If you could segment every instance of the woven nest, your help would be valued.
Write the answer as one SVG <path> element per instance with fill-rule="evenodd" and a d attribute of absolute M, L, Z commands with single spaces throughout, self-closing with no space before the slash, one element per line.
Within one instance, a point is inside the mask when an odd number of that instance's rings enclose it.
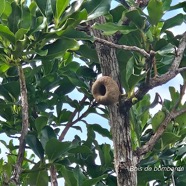
<path fill-rule="evenodd" d="M 99 78 L 98 78 L 94 83 L 92 87 L 92 92 L 93 96 L 98 103 L 105 105 L 111 105 L 117 102 L 118 102 L 119 97 L 120 93 L 119 88 L 117 84 L 111 77 L 107 76 L 103 76 Z"/>

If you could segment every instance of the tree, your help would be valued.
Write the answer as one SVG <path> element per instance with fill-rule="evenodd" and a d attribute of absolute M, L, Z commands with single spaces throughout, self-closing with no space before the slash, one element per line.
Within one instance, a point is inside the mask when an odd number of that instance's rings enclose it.
<path fill-rule="evenodd" d="M 58 185 L 58 178 L 64 178 L 66 185 L 87 185 L 110 185 L 133 185 L 144 185 L 152 181 L 159 185 L 184 185 L 186 181 L 184 176 L 186 169 L 185 159 L 186 147 L 185 141 L 186 125 L 185 119 L 186 109 L 183 99 L 185 88 L 186 72 L 186 33 L 175 35 L 169 30 L 186 22 L 186 16 L 185 12 L 186 2 L 171 5 L 172 0 L 121 1 L 117 7 L 110 9 L 111 0 L 106 1 L 102 0 L 79 0 L 72 2 L 68 0 L 34 0 L 28 1 L 0 0 L 1 4 L 0 13 L 0 72 L 1 82 L 0 89 L 0 114 L 1 118 L 0 127 L 1 133 L 5 133 L 11 140 L 7 143 L 5 139 L 0 141 L 9 150 L 6 160 L 2 158 L 0 162 L 0 185 L 35 185 L 46 186 L 50 181 L 53 186 Z M 95 101 L 91 91 L 92 84 L 100 73 L 104 76 L 109 76 L 117 83 L 120 93 L 116 103 L 104 106 Z M 184 82 L 179 91 L 173 87 L 169 87 L 171 100 L 164 99 L 157 93 L 152 103 L 150 99 L 149 90 L 166 83 L 180 73 Z M 99 115 L 109 120 L 111 132 L 99 123 L 87 123 L 87 116 L 93 114 Z M 81 136 L 75 135 L 73 141 L 68 141 L 64 138 L 70 129 L 81 131 L 84 125 L 87 131 L 87 137 L 84 141 Z M 167 19 L 163 19 L 164 14 L 168 11 L 180 9 L 184 12 Z M 108 143 L 99 143 L 96 137 L 97 133 L 113 141 L 114 148 Z M 162 105 L 160 109 L 154 116 L 150 114 L 150 109 L 158 104 Z M 83 99 L 71 98 L 70 93 L 77 92 Z M 20 141 L 18 146 L 13 143 L 13 139 Z M 101 91 L 105 95 L 107 90 Z M 147 6 L 147 12 L 143 11 Z"/>

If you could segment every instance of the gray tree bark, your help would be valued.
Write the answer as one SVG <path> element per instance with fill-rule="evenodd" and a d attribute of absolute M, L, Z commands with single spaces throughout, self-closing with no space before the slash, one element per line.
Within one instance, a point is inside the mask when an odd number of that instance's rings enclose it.
<path fill-rule="evenodd" d="M 114 148 L 114 161 L 115 169 L 117 176 L 117 186 L 137 186 L 137 171 L 133 170 L 132 172 L 131 169 L 132 167 L 136 167 L 137 161 L 133 155 L 132 148 L 130 133 L 129 114 L 129 110 L 131 105 L 124 105 L 117 103 L 111 106 L 108 106 L 109 112 L 109 116 Z M 99 60 L 101 68 L 102 74 L 104 76 L 109 76 L 113 78 L 117 83 L 119 87 L 122 95 L 122 89 L 120 81 L 120 75 L 118 63 L 116 55 L 116 49 L 105 45 L 95 41 L 95 46 Z M 91 29 L 92 36 L 106 40 L 113 43 L 115 42 L 112 36 L 104 36 L 101 31 L 97 30 Z M 101 23 L 105 23 L 105 17 L 100 17 L 90 23 L 92 24 L 95 22 Z M 120 108 L 122 105 L 122 109 Z"/>

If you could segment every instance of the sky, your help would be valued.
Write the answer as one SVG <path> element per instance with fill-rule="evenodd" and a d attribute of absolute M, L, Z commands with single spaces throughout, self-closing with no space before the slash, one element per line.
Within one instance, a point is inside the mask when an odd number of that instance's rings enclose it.
<path fill-rule="evenodd" d="M 170 97 L 168 87 L 170 86 L 174 86 L 178 91 L 181 83 L 182 85 L 183 81 L 181 75 L 177 75 L 177 76 L 166 84 L 155 88 L 154 89 L 149 91 L 150 96 L 151 94 L 151 99 L 153 102 L 155 94 L 157 91 L 163 99 L 166 98 L 166 99 L 170 99 Z M 102 127 L 109 128 L 109 125 L 107 120 L 97 115 L 92 115 L 94 114 L 90 115 L 85 119 L 90 123 L 97 123 L 102 125 Z M 79 135 L 82 139 L 86 140 L 86 133 L 85 124 L 83 123 L 78 123 L 82 126 L 84 125 L 82 133 L 73 129 L 69 130 L 65 138 L 65 140 L 71 140 L 73 139 L 75 134 Z M 176 34 L 180 34 L 183 33 L 186 29 L 186 24 L 183 24 L 170 30 Z M 181 13 L 181 10 L 179 10 L 175 11 L 167 12 L 163 19 L 167 19 L 173 16 L 178 13 Z M 6 159 L 6 157 L 7 149 L 2 145 L 0 145 L 0 158 L 2 157 Z M 108 144 L 108 138 L 105 138 L 98 134 L 97 133 L 97 138 L 99 142 L 103 143 L 107 142 Z M 81 99 L 82 95 L 77 95 L 79 94 L 75 91 L 69 95 L 72 99 L 73 98 Z M 9 140 L 5 134 L 0 134 L 0 140 L 4 140 L 9 141 Z M 151 112 L 153 114 L 158 111 L 161 107 L 159 104 L 158 106 L 154 108 Z M 185 1 L 183 0 L 173 0 L 172 5 L 176 4 L 179 2 Z M 116 5 L 119 4 L 115 2 L 115 1 L 112 1 L 112 7 L 118 6 Z M 14 144 L 18 144 L 18 140 L 14 140 Z M 63 185 L 63 181 L 60 180 L 59 185 Z M 112 146 L 112 143 L 109 139 L 109 142 Z M 186 95 L 184 98 L 185 98 L 186 101 Z"/>

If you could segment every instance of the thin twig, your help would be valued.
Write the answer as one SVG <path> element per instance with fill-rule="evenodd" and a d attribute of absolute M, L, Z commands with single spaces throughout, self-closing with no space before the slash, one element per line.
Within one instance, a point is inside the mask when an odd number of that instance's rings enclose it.
<path fill-rule="evenodd" d="M 96 37 L 94 37 L 95 41 L 100 43 L 104 44 L 113 48 L 125 50 L 138 52 L 139 53 L 143 55 L 144 57 L 149 58 L 150 56 L 150 54 L 143 49 L 140 48 L 135 46 L 119 45 L 103 39 Z"/>
<path fill-rule="evenodd" d="M 19 183 L 19 179 L 21 174 L 22 169 L 21 167 L 24 159 L 25 145 L 25 138 L 28 132 L 29 123 L 28 118 L 28 106 L 27 91 L 25 78 L 23 68 L 22 70 L 22 66 L 18 66 L 19 79 L 20 85 L 21 102 L 22 108 L 22 126 L 21 135 L 19 141 L 19 147 L 17 161 L 14 168 L 14 173 L 12 179 L 12 181 L 16 183 L 17 184 Z"/>
<path fill-rule="evenodd" d="M 84 113 L 75 120 L 73 121 L 74 118 L 79 111 L 77 108 L 72 112 L 72 113 L 67 124 L 66 125 L 64 129 L 59 137 L 59 141 L 62 141 L 64 138 L 66 134 L 70 128 L 71 127 L 78 121 L 82 119 L 83 118 L 85 114 L 87 114 L 88 111 L 84 111 L 86 112 Z M 79 103 L 79 105 L 82 105 L 85 101 L 87 98 L 85 95 Z"/>

